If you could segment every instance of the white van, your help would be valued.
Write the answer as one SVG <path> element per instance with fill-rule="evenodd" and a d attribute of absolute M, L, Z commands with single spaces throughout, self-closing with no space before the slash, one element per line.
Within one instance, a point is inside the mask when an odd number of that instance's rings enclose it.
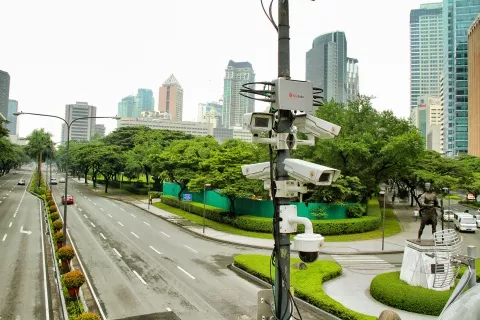
<path fill-rule="evenodd" d="M 463 231 L 468 231 L 475 232 L 477 229 L 477 222 L 475 217 L 468 213 L 455 213 L 454 216 L 454 226 L 456 230 Z"/>

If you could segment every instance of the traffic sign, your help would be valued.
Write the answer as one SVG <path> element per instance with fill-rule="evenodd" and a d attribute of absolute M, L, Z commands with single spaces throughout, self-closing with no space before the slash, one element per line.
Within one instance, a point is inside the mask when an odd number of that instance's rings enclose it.
<path fill-rule="evenodd" d="M 192 201 L 192 194 L 190 194 L 186 193 L 188 194 L 183 194 L 182 197 L 183 201 Z"/>

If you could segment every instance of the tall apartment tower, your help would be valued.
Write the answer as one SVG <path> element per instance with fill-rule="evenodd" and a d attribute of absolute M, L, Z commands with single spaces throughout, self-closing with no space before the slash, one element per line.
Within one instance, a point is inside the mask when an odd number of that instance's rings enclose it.
<path fill-rule="evenodd" d="M 443 43 L 444 67 L 443 74 L 445 83 L 444 98 L 444 133 L 445 137 L 444 146 L 444 152 L 450 157 L 460 154 L 468 153 L 468 53 L 467 45 L 468 39 L 468 30 L 480 12 L 480 1 L 476 0 L 443 0 Z"/>
<path fill-rule="evenodd" d="M 117 116 L 120 117 L 132 117 L 135 113 L 135 109 L 136 105 L 135 103 L 136 97 L 132 95 L 131 95 L 122 99 L 122 101 L 118 103 L 118 107 Z"/>
<path fill-rule="evenodd" d="M 18 112 L 18 101 L 14 100 L 8 100 L 8 106 L 7 119 L 9 122 L 6 126 L 7 130 L 9 130 L 10 135 L 18 135 L 18 127 L 17 123 L 18 117 L 13 115 L 13 113 Z"/>
<path fill-rule="evenodd" d="M 0 70 L 0 111 L 1 117 L 6 120 L 8 119 L 8 106 L 9 96 L 10 80 L 10 76 L 7 72 Z"/>
<path fill-rule="evenodd" d="M 90 141 L 91 137 L 95 134 L 96 122 L 94 118 L 92 119 L 83 119 L 75 121 L 71 126 L 70 131 L 70 140 L 81 141 Z M 96 107 L 90 105 L 86 102 L 76 102 L 76 104 L 70 104 L 65 106 L 65 118 L 68 123 L 72 122 L 75 119 L 85 117 L 96 117 Z M 67 128 L 65 124 L 62 127 L 62 143 L 66 142 L 67 138 Z"/>
<path fill-rule="evenodd" d="M 154 99 L 152 90 L 148 89 L 138 89 L 137 95 L 135 101 L 135 108 L 134 112 L 133 117 L 140 117 L 142 112 L 147 111 L 153 111 L 154 109 Z"/>
<path fill-rule="evenodd" d="M 180 84 L 177 80 L 173 74 L 162 84 L 159 90 L 159 104 L 158 108 L 160 112 L 165 112 L 170 114 L 171 120 L 176 121 L 182 121 L 183 111 L 183 90 Z"/>
<path fill-rule="evenodd" d="M 99 135 L 100 137 L 104 137 L 106 132 L 106 128 L 104 124 L 96 124 L 95 129 L 95 133 Z"/>
<path fill-rule="evenodd" d="M 480 157 L 480 14 L 470 28 L 468 34 L 468 113 L 468 154 L 475 156 Z"/>
<path fill-rule="evenodd" d="M 254 112 L 255 106 L 254 100 L 240 95 L 240 90 L 243 84 L 255 81 L 255 74 L 251 62 L 235 62 L 230 60 L 225 71 L 224 86 L 222 123 L 224 128 L 242 127 L 244 114 Z"/>
<path fill-rule="evenodd" d="M 359 79 L 358 60 L 353 58 L 347 58 L 347 78 L 346 76 L 347 82 L 347 100 L 355 100 L 358 96 L 360 94 L 359 87 Z"/>
<path fill-rule="evenodd" d="M 442 11 L 442 3 L 431 3 L 429 4 L 422 4 L 419 9 L 413 9 L 410 13 L 410 109 L 412 110 L 417 107 L 419 97 L 432 96 L 439 96 L 440 88 L 440 75 L 443 69 L 443 42 Z"/>

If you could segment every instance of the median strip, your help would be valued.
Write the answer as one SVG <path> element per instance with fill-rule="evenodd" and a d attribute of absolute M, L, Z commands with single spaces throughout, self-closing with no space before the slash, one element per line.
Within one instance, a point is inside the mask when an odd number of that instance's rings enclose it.
<path fill-rule="evenodd" d="M 134 270 L 133 271 L 135 274 L 140 280 L 144 285 L 148 285 L 147 284 L 143 278 Z"/>
<path fill-rule="evenodd" d="M 187 275 L 192 279 L 195 280 L 195 277 L 194 277 L 189 273 L 179 266 L 176 267 Z"/>

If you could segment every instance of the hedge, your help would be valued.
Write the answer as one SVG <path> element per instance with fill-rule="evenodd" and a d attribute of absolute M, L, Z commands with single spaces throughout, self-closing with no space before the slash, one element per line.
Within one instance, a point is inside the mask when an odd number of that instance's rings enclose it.
<path fill-rule="evenodd" d="M 334 235 L 360 233 L 378 229 L 381 221 L 379 216 L 363 216 L 359 218 L 332 220 L 312 220 L 314 232 L 324 235 Z M 207 205 L 205 211 L 205 217 L 210 220 L 231 225 L 237 228 L 248 231 L 268 233 L 272 233 L 272 219 L 246 215 L 234 218 L 229 218 L 227 211 Z M 161 200 L 163 204 L 183 209 L 185 202 L 178 201 L 178 198 L 173 196 L 167 196 L 161 195 Z M 203 204 L 192 202 L 188 202 L 189 212 L 203 216 Z M 299 224 L 297 229 L 299 233 L 304 232 L 304 226 Z"/>
<path fill-rule="evenodd" d="M 461 204 L 476 208 L 480 208 L 480 202 L 474 201 L 462 200 L 457 202 L 460 204 Z"/>
<path fill-rule="evenodd" d="M 353 320 L 373 320 L 377 318 L 375 317 L 359 313 L 349 309 L 326 294 L 323 290 L 322 283 L 341 275 L 342 269 L 335 261 L 320 261 L 309 264 L 307 270 L 300 270 L 295 268 L 291 268 L 291 284 L 294 288 L 295 296 L 317 307 L 342 319 Z M 270 256 L 258 255 L 238 255 L 234 257 L 234 265 L 271 284 L 274 283 L 270 277 Z M 291 265 L 301 261 L 297 258 L 291 258 Z"/>
<path fill-rule="evenodd" d="M 453 291 L 453 289 L 446 291 L 439 291 L 428 289 L 422 287 L 409 285 L 400 279 L 400 271 L 397 271 L 378 275 L 372 280 L 370 288 L 371 296 L 380 302 L 388 306 L 406 311 L 428 315 L 439 316 Z"/>

